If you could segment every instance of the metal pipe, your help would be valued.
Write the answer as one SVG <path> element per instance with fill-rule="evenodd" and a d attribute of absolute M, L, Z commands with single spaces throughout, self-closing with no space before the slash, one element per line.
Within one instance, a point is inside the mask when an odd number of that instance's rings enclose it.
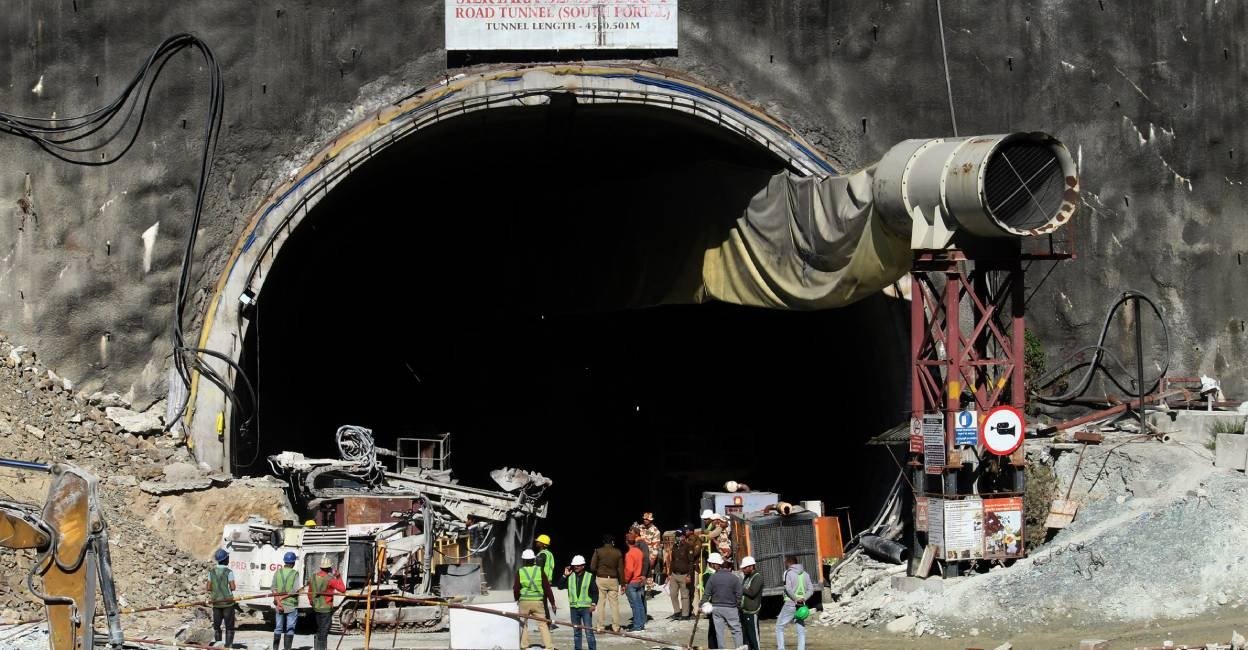
<path fill-rule="evenodd" d="M 0 467 L 7 468 L 34 471 L 51 472 L 52 465 L 4 458 L 0 458 Z"/>
<path fill-rule="evenodd" d="M 897 542 L 874 535 L 864 535 L 858 540 L 862 547 L 868 554 L 875 559 L 896 564 L 903 564 L 909 559 L 909 549 Z"/>

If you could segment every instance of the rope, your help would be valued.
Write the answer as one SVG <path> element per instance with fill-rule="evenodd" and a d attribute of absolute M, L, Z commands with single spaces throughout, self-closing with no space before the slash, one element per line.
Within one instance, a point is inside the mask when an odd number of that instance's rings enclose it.
<path fill-rule="evenodd" d="M 936 0 L 938 12 L 938 22 L 943 63 L 944 67 L 944 73 L 947 89 L 953 135 L 957 138 L 958 134 L 951 84 L 944 31 L 943 20 L 943 13 L 941 0 Z"/>

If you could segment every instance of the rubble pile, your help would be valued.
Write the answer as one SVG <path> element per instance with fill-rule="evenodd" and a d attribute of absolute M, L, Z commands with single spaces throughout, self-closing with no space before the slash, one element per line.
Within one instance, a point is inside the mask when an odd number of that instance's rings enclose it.
<path fill-rule="evenodd" d="M 1007 632 L 1031 625 L 1081 625 L 1189 618 L 1222 608 L 1238 609 L 1248 603 L 1241 586 L 1248 580 L 1248 551 L 1241 541 L 1248 537 L 1248 478 L 1243 473 L 1215 467 L 1203 440 L 1176 435 L 1167 443 L 1131 432 L 1108 433 L 1103 444 L 1088 446 L 1080 462 L 1077 445 L 1046 440 L 1027 441 L 1028 462 L 1051 464 L 1061 490 L 1082 504 L 1075 521 L 1028 557 L 1007 566 L 997 562 L 979 564 L 970 575 L 952 579 L 905 577 L 904 568 L 860 558 L 842 568 L 830 586 L 835 601 L 827 604 L 815 624 L 830 625 L 881 626 L 891 632 L 916 636 Z"/>
<path fill-rule="evenodd" d="M 0 334 L 0 456 L 36 462 L 71 462 L 101 477 L 99 493 L 112 545 L 112 557 L 119 598 L 124 607 L 143 607 L 202 599 L 201 576 L 208 565 L 176 547 L 167 536 L 147 527 L 139 513 L 155 508 L 160 498 L 139 489 L 144 482 L 165 482 L 167 468 L 176 464 L 182 473 L 188 465 L 198 473 L 187 450 L 177 438 L 163 434 L 163 402 L 137 412 L 117 394 L 74 392 L 74 384 L 41 365 L 34 353 L 21 346 L 13 346 Z M 39 617 L 42 607 L 28 592 L 24 582 L 34 557 L 33 552 L 0 552 L 0 620 Z M 35 474 L 0 469 L 0 499 L 41 505 L 46 497 L 47 477 Z"/>

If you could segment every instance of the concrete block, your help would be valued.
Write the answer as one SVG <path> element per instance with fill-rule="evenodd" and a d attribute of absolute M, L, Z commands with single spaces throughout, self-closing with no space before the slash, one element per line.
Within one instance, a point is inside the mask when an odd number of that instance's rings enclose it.
<path fill-rule="evenodd" d="M 1215 466 L 1229 468 L 1243 471 L 1248 470 L 1248 436 L 1242 434 L 1224 433 L 1218 433 L 1216 440 Z"/>
<path fill-rule="evenodd" d="M 1097 639 L 1085 639 L 1080 641 L 1079 650 L 1109 650 L 1109 643 L 1107 640 Z"/>
<path fill-rule="evenodd" d="M 914 616 L 908 615 L 904 615 L 886 624 L 885 628 L 889 633 L 900 634 L 908 633 L 917 625 L 918 621 Z"/>
<path fill-rule="evenodd" d="M 893 590 L 905 593 L 910 593 L 920 589 L 925 581 L 920 578 L 908 576 L 893 576 L 890 581 L 890 586 Z"/>

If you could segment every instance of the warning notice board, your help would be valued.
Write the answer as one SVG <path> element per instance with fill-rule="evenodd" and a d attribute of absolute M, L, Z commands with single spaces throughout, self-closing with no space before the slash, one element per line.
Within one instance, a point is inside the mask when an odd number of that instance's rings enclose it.
<path fill-rule="evenodd" d="M 946 461 L 945 428 L 944 413 L 923 414 L 922 423 L 922 430 L 924 461 L 925 473 L 930 474 L 939 474 L 943 472 Z"/>
<path fill-rule="evenodd" d="M 493 50 L 633 49 L 677 50 L 677 0 L 445 0 L 446 49 L 453 51 Z"/>
<path fill-rule="evenodd" d="M 984 557 L 984 510 L 981 498 L 951 499 L 928 498 L 927 503 L 927 523 L 928 543 L 935 547 L 939 558 L 948 561 L 979 559 Z"/>
<path fill-rule="evenodd" d="M 984 553 L 983 516 L 983 506 L 980 498 L 969 498 L 958 500 L 944 500 L 944 559 L 949 560 L 965 560 L 982 558 Z"/>
<path fill-rule="evenodd" d="M 983 499 L 984 557 L 993 559 L 1016 558 L 1022 557 L 1024 553 L 1023 497 Z"/>

